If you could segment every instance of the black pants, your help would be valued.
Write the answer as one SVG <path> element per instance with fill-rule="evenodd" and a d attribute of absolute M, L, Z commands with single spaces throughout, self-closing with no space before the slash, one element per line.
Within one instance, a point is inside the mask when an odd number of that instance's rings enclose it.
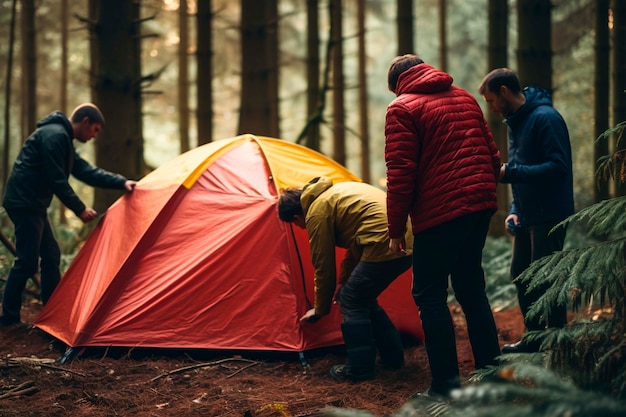
<path fill-rule="evenodd" d="M 45 214 L 33 213 L 11 210 L 6 210 L 15 227 L 15 234 L 16 256 L 5 286 L 2 299 L 3 315 L 12 318 L 19 319 L 23 292 L 28 279 L 33 277 L 41 266 L 41 300 L 45 304 L 60 281 L 60 250 L 47 217 Z M 39 262 L 41 256 L 41 265 Z"/>
<path fill-rule="evenodd" d="M 537 317 L 531 320 L 526 315 L 534 302 L 548 290 L 549 285 L 534 289 L 532 292 L 528 292 L 528 283 L 522 283 L 515 280 L 533 261 L 563 249 L 566 231 L 562 227 L 552 233 L 548 233 L 558 223 L 545 223 L 531 226 L 522 227 L 517 230 L 514 238 L 512 259 L 510 272 L 516 286 L 519 304 L 521 311 L 524 316 L 524 322 L 527 330 L 541 330 L 546 328 L 546 322 Z M 567 321 L 567 306 L 554 305 L 547 313 L 547 324 L 551 327 L 563 327 Z"/>
<path fill-rule="evenodd" d="M 377 301 L 377 297 L 399 276 L 410 268 L 412 261 L 410 255 L 405 257 L 383 262 L 359 262 L 340 292 L 340 305 L 343 321 L 362 320 L 369 320 L 371 317 L 380 307 Z"/>
<path fill-rule="evenodd" d="M 482 253 L 492 215 L 492 211 L 483 211 L 461 217 L 419 233 L 414 237 L 413 268 L 413 297 L 420 311 L 432 379 L 431 389 L 444 394 L 459 385 L 459 375 L 454 328 L 452 319 L 447 303 L 449 280 L 465 316 L 476 368 L 481 368 L 494 363 L 500 352 L 496 326 L 485 291 L 484 272 L 482 268 Z"/>

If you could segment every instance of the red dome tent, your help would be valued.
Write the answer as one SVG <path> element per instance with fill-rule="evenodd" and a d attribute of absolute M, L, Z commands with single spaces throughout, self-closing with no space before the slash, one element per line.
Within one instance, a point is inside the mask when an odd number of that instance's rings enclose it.
<path fill-rule="evenodd" d="M 332 313 L 315 324 L 299 324 L 298 319 L 311 305 L 313 298 L 313 271 L 308 251 L 306 232 L 279 221 L 276 211 L 277 194 L 282 187 L 301 186 L 317 175 L 329 176 L 336 181 L 359 180 L 356 176 L 335 162 L 305 147 L 276 139 L 242 135 L 201 146 L 183 154 L 163 165 L 139 181 L 134 191 L 117 200 L 105 214 L 71 264 L 58 287 L 36 321 L 36 326 L 72 347 L 130 347 L 292 351 L 296 352 L 342 344 L 339 308 L 334 306 Z M 410 294 L 411 276 L 408 271 L 381 296 L 381 303 L 401 331 L 421 340 L 422 330 L 417 309 Z"/>

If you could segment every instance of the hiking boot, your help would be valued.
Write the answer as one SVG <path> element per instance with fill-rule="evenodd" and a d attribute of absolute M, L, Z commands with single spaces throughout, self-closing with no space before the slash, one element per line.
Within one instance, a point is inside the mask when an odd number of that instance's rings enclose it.
<path fill-rule="evenodd" d="M 353 371 L 351 366 L 345 364 L 343 365 L 336 365 L 331 368 L 329 372 L 330 376 L 334 379 L 340 381 L 347 381 L 358 382 L 375 378 L 375 372 L 371 371 L 359 372 L 358 373 Z"/>

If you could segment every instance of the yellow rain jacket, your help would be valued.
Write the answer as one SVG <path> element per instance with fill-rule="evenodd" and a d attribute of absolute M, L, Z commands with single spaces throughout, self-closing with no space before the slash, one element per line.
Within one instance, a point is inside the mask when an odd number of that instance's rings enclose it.
<path fill-rule="evenodd" d="M 328 315 L 337 283 L 343 285 L 358 262 L 381 262 L 412 255 L 413 239 L 409 222 L 405 230 L 406 255 L 391 251 L 389 247 L 389 242 L 385 192 L 369 184 L 357 182 L 340 182 L 333 185 L 332 180 L 326 177 L 318 177 L 304 187 L 301 199 L 309 239 L 311 256 L 315 271 L 315 312 L 319 315 Z M 347 249 L 338 280 L 336 271 L 335 246 Z"/>

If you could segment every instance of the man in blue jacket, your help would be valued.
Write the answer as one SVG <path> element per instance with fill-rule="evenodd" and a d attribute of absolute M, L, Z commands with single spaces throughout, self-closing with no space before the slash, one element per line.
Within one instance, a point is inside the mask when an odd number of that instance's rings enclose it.
<path fill-rule="evenodd" d="M 505 220 L 507 230 L 514 235 L 511 275 L 517 287 L 520 307 L 523 314 L 526 331 L 545 330 L 546 323 L 536 319 L 530 320 L 527 316 L 530 307 L 548 288 L 537 288 L 528 293 L 528 285 L 515 280 L 533 261 L 563 248 L 566 230 L 562 228 L 550 233 L 551 229 L 557 224 L 574 213 L 573 176 L 570 139 L 565 121 L 553 106 L 550 93 L 540 87 L 527 87 L 522 90 L 517 75 L 510 69 L 498 68 L 486 75 L 479 87 L 479 92 L 487 102 L 491 111 L 502 114 L 508 127 L 508 162 L 501 167 L 501 183 L 511 183 L 513 198 L 509 214 Z M 547 327 L 563 327 L 566 323 L 567 305 L 553 305 L 547 313 Z M 502 353 L 529 352 L 538 351 L 538 343 L 527 342 L 523 339 L 519 343 L 503 346 Z"/>
<path fill-rule="evenodd" d="M 89 102 L 75 108 L 69 119 L 62 112 L 53 112 L 38 122 L 36 130 L 28 137 L 19 153 L 7 182 L 3 205 L 15 228 L 16 257 L 3 292 L 0 326 L 19 323 L 22 297 L 26 283 L 40 268 L 41 286 L 41 300 L 45 304 L 60 281 L 60 250 L 47 217 L 47 210 L 54 194 L 85 223 L 96 218 L 97 212 L 83 203 L 67 181 L 70 174 L 84 183 L 97 187 L 133 191 L 136 182 L 91 165 L 77 154 L 72 142 L 73 138 L 85 143 L 96 136 L 104 126 L 104 118 L 98 108 Z"/>

